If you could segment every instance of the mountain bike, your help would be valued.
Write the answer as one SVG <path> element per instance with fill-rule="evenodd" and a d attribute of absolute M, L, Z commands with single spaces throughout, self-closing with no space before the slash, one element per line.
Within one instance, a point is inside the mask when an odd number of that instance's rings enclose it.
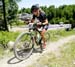
<path fill-rule="evenodd" d="M 40 31 L 37 29 L 36 24 L 37 23 L 30 23 L 29 26 L 29 31 L 27 32 L 22 32 L 17 38 L 14 44 L 13 50 L 14 48 L 14 54 L 17 59 L 22 60 L 23 60 L 29 57 L 33 52 L 33 50 L 37 49 L 39 45 L 40 51 L 41 53 L 43 50 L 42 44 L 43 44 L 42 38 L 40 34 Z M 48 42 L 50 37 L 49 33 L 47 32 L 46 31 L 45 36 L 46 42 Z"/>

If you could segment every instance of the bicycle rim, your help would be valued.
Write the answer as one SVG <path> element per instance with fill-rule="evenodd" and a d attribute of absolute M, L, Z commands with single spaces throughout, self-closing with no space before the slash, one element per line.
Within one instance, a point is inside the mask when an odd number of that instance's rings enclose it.
<path fill-rule="evenodd" d="M 27 58 L 31 55 L 33 50 L 32 46 L 32 42 L 30 33 L 23 33 L 20 35 L 19 36 L 16 40 L 14 46 L 14 53 L 17 59 L 22 60 L 26 59 Z"/>
<path fill-rule="evenodd" d="M 45 38 L 46 42 L 49 42 L 50 40 L 50 33 L 46 32 L 45 33 Z"/>

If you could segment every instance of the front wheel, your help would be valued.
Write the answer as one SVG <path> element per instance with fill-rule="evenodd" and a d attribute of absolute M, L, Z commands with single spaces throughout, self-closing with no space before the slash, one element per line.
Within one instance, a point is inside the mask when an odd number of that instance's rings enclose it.
<path fill-rule="evenodd" d="M 27 58 L 32 54 L 33 50 L 33 45 L 31 37 L 31 34 L 29 33 L 25 33 L 25 32 L 21 34 L 20 34 L 16 40 L 14 44 L 14 54 L 17 59 L 22 60 L 23 60 Z"/>

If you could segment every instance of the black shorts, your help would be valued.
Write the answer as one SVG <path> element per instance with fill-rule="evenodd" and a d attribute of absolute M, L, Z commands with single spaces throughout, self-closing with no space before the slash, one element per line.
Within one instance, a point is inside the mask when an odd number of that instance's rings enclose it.
<path fill-rule="evenodd" d="M 46 26 L 43 26 L 43 29 L 47 30 L 48 29 L 48 25 L 44 25 Z"/>
<path fill-rule="evenodd" d="M 42 31 L 43 29 L 47 30 L 48 29 L 48 25 L 43 25 L 45 26 L 40 26 L 42 27 L 38 28 L 37 27 L 38 31 Z"/>

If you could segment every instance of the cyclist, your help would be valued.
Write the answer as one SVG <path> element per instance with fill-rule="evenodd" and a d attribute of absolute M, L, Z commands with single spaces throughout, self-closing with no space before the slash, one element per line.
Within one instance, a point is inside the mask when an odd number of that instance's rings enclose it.
<path fill-rule="evenodd" d="M 40 34 L 43 40 L 43 48 L 47 47 L 46 46 L 45 36 L 44 38 L 45 35 L 44 34 L 48 28 L 48 21 L 45 13 L 43 13 L 45 12 L 41 10 L 38 4 L 35 5 L 34 4 L 31 8 L 31 12 L 33 15 L 33 17 L 31 21 L 32 23 L 36 20 L 34 19 L 38 19 L 39 21 L 37 24 L 37 28 L 40 28 L 41 29 Z"/>

